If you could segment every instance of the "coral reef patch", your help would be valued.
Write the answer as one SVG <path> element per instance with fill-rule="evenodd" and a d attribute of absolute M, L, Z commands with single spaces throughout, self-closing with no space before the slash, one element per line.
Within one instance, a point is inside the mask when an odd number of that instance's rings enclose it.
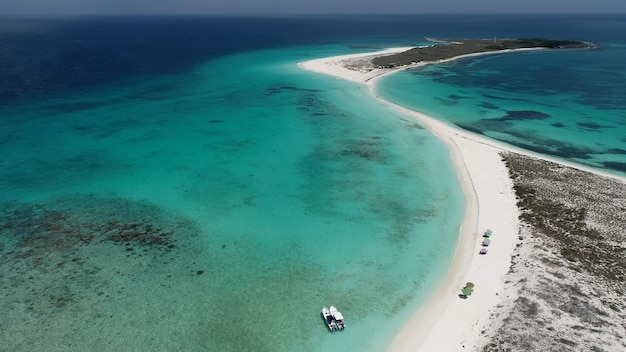
<path fill-rule="evenodd" d="M 3 317 L 0 321 L 0 339 L 7 350 L 39 350 L 42 339 L 58 344 L 48 350 L 72 350 L 71 344 L 81 339 L 97 343 L 97 339 L 106 339 L 95 332 L 106 326 L 119 326 L 112 331 L 127 329 L 119 322 L 120 309 L 130 312 L 146 311 L 144 305 L 151 300 L 150 292 L 173 285 L 172 280 L 186 275 L 191 278 L 204 269 L 194 263 L 200 251 L 198 243 L 199 231 L 195 223 L 177 214 L 145 202 L 112 197 L 108 198 L 89 195 L 77 195 L 38 203 L 11 202 L 0 205 L 0 304 L 3 308 Z M 83 337 L 67 338 L 72 331 Z"/>

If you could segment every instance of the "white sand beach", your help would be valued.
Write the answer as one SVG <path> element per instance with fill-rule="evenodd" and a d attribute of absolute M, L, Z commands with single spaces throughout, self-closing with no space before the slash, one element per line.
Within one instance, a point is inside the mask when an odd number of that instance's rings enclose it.
<path fill-rule="evenodd" d="M 405 50 L 408 48 L 395 48 L 382 52 L 326 58 L 300 63 L 301 68 L 370 86 L 372 97 L 416 119 L 436 136 L 447 144 L 468 204 L 463 222 L 459 231 L 458 244 L 450 269 L 428 301 L 416 312 L 397 334 L 388 348 L 390 352 L 407 351 L 479 351 L 495 332 L 494 327 L 502 322 L 502 307 L 512 307 L 519 298 L 519 288 L 511 279 L 523 284 L 525 278 L 545 277 L 546 268 L 540 269 L 538 263 L 529 264 L 537 255 L 528 243 L 528 224 L 520 224 L 513 182 L 499 152 L 512 152 L 559 164 L 572 170 L 578 169 L 597 175 L 593 181 L 587 179 L 586 184 L 594 183 L 600 189 L 622 189 L 626 178 L 603 171 L 540 155 L 468 132 L 425 115 L 402 107 L 381 99 L 373 93 L 376 80 L 387 74 L 429 63 L 419 63 L 392 69 L 378 69 L 371 64 L 371 58 Z M 587 341 L 604 341 L 604 348 L 612 350 L 621 344 L 620 331 L 599 334 L 597 329 L 579 333 L 578 343 L 597 346 Z M 602 298 L 612 292 L 604 282 L 586 285 L 585 290 L 597 292 L 588 305 L 599 311 L 603 308 Z M 556 323 L 556 333 L 546 335 L 536 346 L 542 350 L 562 331 L 566 331 L 577 318 L 568 314 L 569 324 Z M 574 270 L 561 270 L 558 284 L 564 281 L 580 282 L 585 279 Z M 493 230 L 492 240 L 486 255 L 479 255 L 485 229 Z M 465 299 L 458 296 L 467 281 L 475 284 L 473 295 Z M 462 57 L 502 53 L 509 49 L 495 52 L 477 53 L 455 57 L 437 62 L 454 60 Z M 615 322 L 623 321 L 617 312 L 604 312 Z M 517 278 L 510 277 L 512 263 L 515 268 Z M 532 339 L 538 331 L 529 331 L 528 338 Z M 541 319 L 554 319 L 547 313 Z M 620 191 L 615 191 L 615 198 L 620 199 Z M 583 207 L 595 206 L 587 201 Z M 607 186 L 608 180 L 618 182 Z M 611 216 L 612 223 L 619 213 Z M 557 303 L 543 301 L 548 305 Z M 543 329 L 542 324 L 534 329 Z M 517 261 L 513 264 L 513 254 Z M 532 299 L 542 300 L 536 296 Z"/>
<path fill-rule="evenodd" d="M 450 126 L 425 115 L 401 107 L 371 95 L 415 118 L 449 146 L 468 205 L 463 223 L 460 229 L 458 246 L 450 269 L 440 286 L 425 305 L 408 321 L 389 347 L 389 351 L 461 351 L 475 348 L 481 329 L 486 323 L 490 312 L 505 298 L 503 277 L 509 269 L 512 253 L 518 237 L 518 210 L 508 172 L 498 153 L 507 148 L 485 138 Z M 358 71 L 345 68 L 351 58 L 360 59 L 406 50 L 405 47 L 374 53 L 326 58 L 300 63 L 301 68 L 368 85 L 373 88 L 377 78 L 396 70 L 375 69 Z M 488 228 L 493 231 L 493 240 L 486 255 L 479 255 L 483 233 Z M 466 282 L 474 282 L 475 292 L 466 300 L 457 296 Z"/>

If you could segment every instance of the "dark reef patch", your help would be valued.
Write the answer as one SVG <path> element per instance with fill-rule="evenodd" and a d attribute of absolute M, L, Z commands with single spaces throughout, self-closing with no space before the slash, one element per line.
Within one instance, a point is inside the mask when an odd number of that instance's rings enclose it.
<path fill-rule="evenodd" d="M 597 130 L 606 128 L 610 128 L 610 126 L 606 126 L 602 125 L 592 122 L 577 122 L 576 125 L 583 128 L 587 130 L 593 131 L 597 131 Z"/>
<path fill-rule="evenodd" d="M 503 100 L 510 101 L 527 102 L 527 100 L 525 99 L 517 98 L 513 98 L 498 96 L 490 94 L 481 94 L 483 97 L 494 100 Z"/>
<path fill-rule="evenodd" d="M 454 106 L 459 104 L 459 101 L 454 99 L 451 99 L 447 97 L 446 98 L 440 97 L 436 97 L 435 100 L 437 100 L 441 105 L 448 106 Z"/>
<path fill-rule="evenodd" d="M 424 130 L 425 128 L 420 124 L 415 121 L 417 120 L 413 120 L 401 119 L 407 127 L 420 130 Z"/>
<path fill-rule="evenodd" d="M 486 109 L 494 110 L 498 110 L 499 108 L 500 107 L 492 103 L 486 102 L 482 102 L 479 106 Z"/>
<path fill-rule="evenodd" d="M 626 150 L 618 148 L 611 148 L 606 151 L 607 154 L 611 154 L 626 155 Z"/>
<path fill-rule="evenodd" d="M 341 151 L 341 156 L 346 157 L 355 157 L 360 158 L 371 161 L 384 162 L 386 158 L 383 154 L 380 147 L 381 142 L 380 137 L 372 136 L 373 137 L 366 138 L 362 140 L 349 140 L 341 142 L 347 146 Z"/>
<path fill-rule="evenodd" d="M 566 126 L 562 123 L 559 122 L 551 124 L 551 126 L 558 128 L 563 128 Z"/>
<path fill-rule="evenodd" d="M 107 299 L 116 299 L 117 295 L 124 294 L 122 290 L 112 291 L 112 282 L 133 282 L 152 272 L 163 272 L 173 265 L 179 266 L 181 261 L 188 260 L 196 250 L 199 231 L 194 223 L 176 214 L 172 214 L 151 204 L 117 198 L 107 198 L 80 195 L 36 204 L 14 202 L 0 205 L 0 260 L 0 301 L 6 307 L 24 305 L 31 314 L 53 317 L 58 310 L 88 311 L 95 297 L 101 296 Z"/>
<path fill-rule="evenodd" d="M 626 162 L 614 162 L 606 161 L 608 162 L 603 162 L 602 164 L 604 167 L 605 168 L 618 171 L 625 172 L 626 172 Z"/>
<path fill-rule="evenodd" d="M 301 112 L 303 116 L 308 117 L 316 117 L 314 118 L 322 117 L 341 118 L 345 118 L 349 116 L 346 112 L 342 111 L 332 104 L 330 104 L 325 100 L 319 97 L 317 93 L 313 90 L 309 90 L 303 94 L 299 95 L 296 102 L 299 112 Z"/>
<path fill-rule="evenodd" d="M 514 120 L 516 121 L 521 120 L 543 120 L 551 117 L 549 115 L 542 112 L 531 110 L 520 110 L 518 111 L 507 111 L 507 115 L 499 119 L 503 121 Z"/>
<path fill-rule="evenodd" d="M 266 94 L 264 94 L 268 96 L 278 94 L 291 91 L 292 92 L 314 93 L 319 92 L 318 90 L 306 88 L 299 87 L 295 85 L 289 84 L 278 84 L 280 85 L 275 85 L 268 88 L 267 87 Z"/>
<path fill-rule="evenodd" d="M 468 99 L 469 97 L 457 95 L 452 94 L 454 95 L 448 95 L 447 98 L 454 101 L 459 101 L 463 99 Z"/>

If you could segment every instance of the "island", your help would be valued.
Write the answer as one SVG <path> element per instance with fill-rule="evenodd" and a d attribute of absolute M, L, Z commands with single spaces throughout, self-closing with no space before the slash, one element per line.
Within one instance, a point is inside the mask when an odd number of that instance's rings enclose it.
<path fill-rule="evenodd" d="M 434 62 L 471 54 L 493 52 L 518 49 L 535 49 L 539 48 L 552 49 L 574 49 L 589 48 L 590 44 L 585 42 L 572 40 L 558 40 L 538 38 L 522 39 L 470 39 L 466 40 L 444 39 L 439 39 L 425 38 L 429 41 L 437 43 L 429 46 L 419 47 L 397 53 L 383 56 L 372 59 L 373 65 L 379 68 L 390 68 L 399 67 L 424 62 Z"/>
<path fill-rule="evenodd" d="M 595 48 L 593 43 L 572 40 L 532 39 L 440 39 L 426 38 L 433 45 L 414 47 L 397 47 L 375 52 L 339 56 L 312 60 L 299 64 L 301 68 L 326 74 L 329 68 L 333 71 L 333 75 L 358 83 L 365 83 L 371 86 L 375 80 L 389 73 L 421 66 L 480 55 L 509 53 L 515 51 L 540 50 L 575 50 Z"/>
<path fill-rule="evenodd" d="M 511 40 L 458 40 L 417 48 L 394 48 L 383 51 L 318 59 L 298 64 L 304 69 L 367 85 L 373 98 L 410 116 L 444 142 L 448 147 L 467 200 L 466 214 L 460 229 L 457 251 L 450 269 L 431 299 L 411 317 L 389 346 L 388 352 L 433 351 L 614 351 L 626 349 L 626 296 L 622 287 L 626 276 L 626 242 L 623 230 L 626 226 L 626 178 L 523 150 L 457 127 L 382 99 L 374 93 L 375 82 L 384 75 L 415 67 L 472 56 L 527 50 L 593 48 L 590 43 L 539 39 Z M 494 239 L 488 255 L 478 256 L 487 228 Z M 472 284 L 471 298 L 461 289 L 468 283 Z"/>

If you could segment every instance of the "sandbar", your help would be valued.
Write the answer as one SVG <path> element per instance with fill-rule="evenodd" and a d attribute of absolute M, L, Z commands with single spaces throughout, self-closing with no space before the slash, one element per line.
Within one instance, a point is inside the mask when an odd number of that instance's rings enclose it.
<path fill-rule="evenodd" d="M 465 54 L 431 62 L 416 62 L 398 67 L 380 67 L 372 64 L 372 59 L 393 53 L 401 53 L 408 48 L 394 48 L 380 52 L 324 58 L 298 63 L 301 68 L 369 86 L 372 97 L 416 119 L 447 145 L 467 202 L 466 212 L 459 233 L 457 248 L 450 269 L 428 301 L 410 319 L 395 337 L 387 351 L 460 351 L 475 350 L 479 347 L 481 332 L 487 324 L 491 314 L 505 298 L 505 277 L 511 265 L 511 259 L 520 235 L 519 212 L 511 178 L 500 153 L 508 151 L 533 156 L 537 155 L 456 127 L 415 111 L 407 109 L 377 97 L 374 93 L 375 82 L 381 77 L 397 71 L 428 64 L 458 59 L 462 57 L 502 53 L 517 50 L 536 50 L 528 48 Z M 483 233 L 488 229 L 492 230 L 494 239 L 489 245 L 487 255 L 479 255 Z M 468 282 L 473 282 L 475 286 L 473 294 L 467 299 L 459 298 L 460 290 Z"/>

